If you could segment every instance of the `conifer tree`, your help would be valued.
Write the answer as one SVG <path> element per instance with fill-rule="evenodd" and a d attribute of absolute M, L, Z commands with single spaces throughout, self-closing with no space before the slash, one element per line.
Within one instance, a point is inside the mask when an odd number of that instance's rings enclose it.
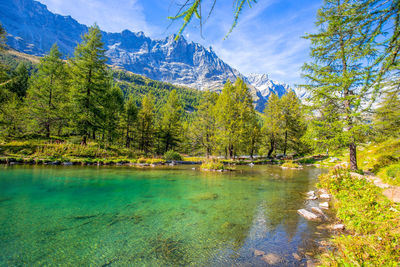
<path fill-rule="evenodd" d="M 216 139 L 220 146 L 220 149 L 225 151 L 225 155 L 230 158 L 234 158 L 239 152 L 245 152 L 247 143 L 249 140 L 249 133 L 246 131 L 247 125 L 251 120 L 252 113 L 254 112 L 250 93 L 246 85 L 242 79 L 238 78 L 233 86 L 229 80 L 226 82 L 216 104 L 216 111 L 218 111 L 217 118 L 217 132 Z"/>
<path fill-rule="evenodd" d="M 381 136 L 382 137 L 400 137 L 400 89 L 394 90 L 393 89 L 387 91 L 382 102 L 377 109 L 374 119 L 374 124 L 376 129 Z"/>
<path fill-rule="evenodd" d="M 125 142 L 125 147 L 127 148 L 131 148 L 134 137 L 135 126 L 137 125 L 138 114 L 138 110 L 135 102 L 132 97 L 129 97 L 127 101 L 125 102 L 124 107 L 124 122 Z"/>
<path fill-rule="evenodd" d="M 118 86 L 114 85 L 113 87 L 107 91 L 104 98 L 103 111 L 102 110 L 103 118 L 103 141 L 106 135 L 108 140 L 107 141 L 111 145 L 118 135 L 117 131 L 124 106 L 123 104 L 124 100 L 123 92 L 121 90 Z"/>
<path fill-rule="evenodd" d="M 306 129 L 303 116 L 303 113 L 300 101 L 293 90 L 286 94 L 280 99 L 280 103 L 282 114 L 283 122 L 282 120 L 283 142 L 283 154 L 286 155 L 288 148 L 291 148 L 297 152 L 299 151 L 301 142 L 300 139 L 304 134 Z"/>
<path fill-rule="evenodd" d="M 67 75 L 64 62 L 63 61 L 57 45 L 54 43 L 48 55 L 44 56 L 40 61 L 37 73 L 31 77 L 30 84 L 27 94 L 27 103 L 29 110 L 31 120 L 35 122 L 41 131 L 44 130 L 47 138 L 50 137 L 51 130 L 57 122 L 59 125 L 66 117 L 66 106 L 69 101 L 68 96 Z"/>
<path fill-rule="evenodd" d="M 305 37 L 311 41 L 311 56 L 314 61 L 303 66 L 304 76 L 309 83 L 304 86 L 311 94 L 311 99 L 316 110 L 323 106 L 331 105 L 336 107 L 329 108 L 340 113 L 324 115 L 337 117 L 342 125 L 339 139 L 349 148 L 350 166 L 353 170 L 357 169 L 357 144 L 365 126 L 361 117 L 364 107 L 368 107 L 372 78 L 376 70 L 373 65 L 367 64 L 374 60 L 375 50 L 371 42 L 367 42 L 364 37 L 368 30 L 359 26 L 363 18 L 360 14 L 367 13 L 369 10 L 362 10 L 362 6 L 349 0 L 327 0 L 318 12 L 317 23 L 320 31 L 316 34 L 310 34 Z"/>
<path fill-rule="evenodd" d="M 162 148 L 164 152 L 174 149 L 178 144 L 182 125 L 181 124 L 181 118 L 183 109 L 179 99 L 177 95 L 177 92 L 174 88 L 170 93 L 166 102 L 161 111 L 161 119 L 160 124 L 161 138 Z"/>
<path fill-rule="evenodd" d="M 91 133 L 95 139 L 95 133 L 101 126 L 101 120 L 103 99 L 110 86 L 110 81 L 107 72 L 105 51 L 99 26 L 95 25 L 89 28 L 89 32 L 82 36 L 82 43 L 77 46 L 74 53 L 74 58 L 70 59 L 71 71 L 72 98 L 74 109 L 74 116 L 75 128 L 82 137 L 82 144 L 86 144 Z"/>
<path fill-rule="evenodd" d="M 270 158 L 275 150 L 278 142 L 279 136 L 281 136 L 283 127 L 282 128 L 283 117 L 280 100 L 276 94 L 272 93 L 269 98 L 266 107 L 264 111 L 264 122 L 262 130 L 263 136 L 265 136 L 265 141 L 268 148 L 268 152 L 267 156 Z"/>
<path fill-rule="evenodd" d="M 140 110 L 138 114 L 138 135 L 139 149 L 147 154 L 147 153 L 151 152 L 153 146 L 154 136 L 154 96 L 150 93 L 144 97 L 142 101 Z"/>
<path fill-rule="evenodd" d="M 28 90 L 29 73 L 25 63 L 21 62 L 20 62 L 17 67 L 13 72 L 10 78 L 10 81 L 5 85 L 8 90 L 12 93 L 16 95 L 19 99 L 23 99 L 26 96 L 27 88 Z"/>
<path fill-rule="evenodd" d="M 216 112 L 215 105 L 219 96 L 216 93 L 207 91 L 202 98 L 198 107 L 195 119 L 192 124 L 192 128 L 191 132 L 195 143 L 200 145 L 200 146 L 204 151 L 207 158 L 212 155 L 216 146 L 215 142 L 216 126 Z"/>

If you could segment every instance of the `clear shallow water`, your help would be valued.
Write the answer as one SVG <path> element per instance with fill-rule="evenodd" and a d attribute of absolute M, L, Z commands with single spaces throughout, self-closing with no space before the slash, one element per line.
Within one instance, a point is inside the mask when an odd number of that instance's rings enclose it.
<path fill-rule="evenodd" d="M 282 256 L 281 266 L 300 265 L 291 255 L 307 246 L 309 239 L 321 238 L 321 234 L 316 232 L 316 225 L 301 218 L 296 211 L 305 206 L 305 192 L 313 188 L 320 170 L 313 168 L 301 170 L 284 170 L 275 166 L 243 167 L 233 173 L 208 173 L 192 170 L 192 166 L 158 169 L 138 169 L 126 167 L 74 167 L 16 166 L 10 167 L 0 166 L 0 266 L 30 266 L 59 264 L 65 266 L 170 266 L 188 265 L 203 266 L 266 266 L 265 262 L 253 255 L 254 248 Z"/>

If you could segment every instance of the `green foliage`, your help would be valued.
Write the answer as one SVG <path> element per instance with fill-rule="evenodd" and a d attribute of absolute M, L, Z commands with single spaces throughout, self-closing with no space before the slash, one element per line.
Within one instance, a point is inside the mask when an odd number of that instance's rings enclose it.
<path fill-rule="evenodd" d="M 400 164 L 398 163 L 384 167 L 378 172 L 378 176 L 383 179 L 384 182 L 394 185 L 400 186 Z"/>
<path fill-rule="evenodd" d="M 167 160 L 180 161 L 182 160 L 182 156 L 177 152 L 172 150 L 167 151 L 164 155 L 164 159 Z"/>
<path fill-rule="evenodd" d="M 151 150 L 153 145 L 155 128 L 154 125 L 154 98 L 152 94 L 148 94 L 150 95 L 145 96 L 142 101 L 142 105 L 138 115 L 138 135 L 139 149 L 148 154 Z"/>
<path fill-rule="evenodd" d="M 398 241 L 400 237 L 400 233 L 393 229 L 400 228 L 400 221 L 397 212 L 391 208 L 399 209 L 398 205 L 393 204 L 389 200 L 382 196 L 380 189 L 365 179 L 350 176 L 347 170 L 337 169 L 320 177 L 320 183 L 322 188 L 327 188 L 337 201 L 335 203 L 336 215 L 345 224 L 347 229 L 354 233 L 351 235 L 345 235 L 334 237 L 332 241 L 337 249 L 331 251 L 327 254 L 322 255 L 322 265 L 340 265 L 395 266 L 398 262 L 400 255 L 400 251 L 398 248 Z"/>
<path fill-rule="evenodd" d="M 74 117 L 74 126 L 77 131 L 82 137 L 82 143 L 86 143 L 91 134 L 94 134 L 101 126 L 102 116 L 102 106 L 106 101 L 105 97 L 110 85 L 110 79 L 107 73 L 105 52 L 104 45 L 101 40 L 101 34 L 99 26 L 95 25 L 90 28 L 88 33 L 83 36 L 82 43 L 75 48 L 74 58 L 70 59 L 71 73 L 72 94 Z"/>
<path fill-rule="evenodd" d="M 178 40 L 180 36 L 188 25 L 189 25 L 194 15 L 199 19 L 200 23 L 200 31 L 202 31 L 203 24 L 208 18 L 212 13 L 216 4 L 217 0 L 214 0 L 211 5 L 207 18 L 204 20 L 202 13 L 202 5 L 201 0 L 196 0 L 192 2 L 187 1 L 181 6 L 176 15 L 168 18 L 168 19 L 173 20 L 177 20 L 182 19 L 183 21 L 182 25 L 178 32 L 178 34 L 174 40 Z M 227 34 L 225 38 L 229 36 L 229 35 L 236 26 L 240 15 L 244 9 L 246 2 L 250 8 L 252 3 L 257 3 L 257 0 L 233 0 L 234 12 L 234 19 L 232 25 Z"/>
<path fill-rule="evenodd" d="M 249 132 L 253 128 L 249 127 L 249 123 L 254 123 L 253 117 L 255 113 L 250 93 L 245 83 L 239 77 L 233 85 L 232 85 L 228 79 L 216 103 L 216 111 L 218 111 L 216 115 L 217 129 L 216 138 L 220 151 L 224 151 L 229 158 L 232 158 L 242 151 L 245 151 L 250 137 Z"/>
<path fill-rule="evenodd" d="M 221 161 L 215 160 L 210 160 L 203 163 L 202 164 L 200 168 L 200 169 L 207 170 L 223 170 L 225 169 L 224 165 Z"/>
<path fill-rule="evenodd" d="M 160 127 L 161 151 L 166 152 L 173 149 L 177 147 L 182 128 L 181 122 L 182 110 L 182 106 L 178 98 L 176 90 L 172 90 L 169 95 L 167 101 L 161 110 L 161 119 L 159 127 Z"/>
<path fill-rule="evenodd" d="M 298 164 L 293 162 L 294 161 L 290 161 L 283 163 L 281 166 L 281 167 L 286 168 L 301 168 L 301 165 Z"/>
<path fill-rule="evenodd" d="M 27 94 L 26 102 L 29 106 L 28 110 L 30 122 L 35 124 L 33 129 L 38 129 L 39 132 L 46 132 L 46 137 L 50 137 L 51 130 L 59 129 L 66 124 L 68 111 L 69 95 L 69 88 L 67 82 L 67 74 L 66 69 L 57 45 L 53 45 L 49 54 L 42 58 L 38 66 L 38 70 L 30 79 L 30 85 Z"/>
<path fill-rule="evenodd" d="M 380 104 L 380 106 L 376 109 L 376 113 L 374 119 L 374 125 L 377 132 L 380 138 L 393 137 L 400 137 L 400 99 L 399 94 L 400 92 L 398 88 L 386 91 L 383 100 Z"/>
<path fill-rule="evenodd" d="M 374 45 L 377 34 L 371 33 L 371 28 L 366 21 L 370 13 L 369 6 L 361 2 L 354 2 L 345 0 L 339 1 L 329 0 L 319 9 L 316 24 L 319 28 L 318 34 L 310 34 L 305 37 L 311 41 L 311 56 L 314 62 L 303 65 L 303 77 L 309 82 L 304 86 L 311 94 L 311 98 L 314 109 L 320 119 L 317 127 L 323 127 L 319 132 L 323 134 L 318 140 L 322 141 L 332 139 L 324 135 L 325 130 L 344 146 L 349 147 L 350 163 L 352 169 L 357 169 L 356 146 L 361 141 L 367 130 L 366 121 L 361 115 L 368 111 L 374 98 L 369 96 L 376 94 L 378 89 L 373 86 L 379 71 L 378 66 L 373 63 L 376 56 L 377 49 Z M 371 39 L 365 38 L 372 35 Z"/>

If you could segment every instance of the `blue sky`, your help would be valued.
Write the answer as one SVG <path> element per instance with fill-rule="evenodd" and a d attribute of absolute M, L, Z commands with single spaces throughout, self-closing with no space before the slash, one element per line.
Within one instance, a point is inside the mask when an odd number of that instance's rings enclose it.
<path fill-rule="evenodd" d="M 190 41 L 198 42 L 207 47 L 212 46 L 217 55 L 230 65 L 246 75 L 250 73 L 268 73 L 271 79 L 286 82 L 292 85 L 301 83 L 300 70 L 302 64 L 309 59 L 309 42 L 301 38 L 304 34 L 316 31 L 314 24 L 317 10 L 322 4 L 322 0 L 258 0 L 258 3 L 251 8 L 246 8 L 240 17 L 238 25 L 227 39 L 223 40 L 231 25 L 233 18 L 233 0 L 218 0 L 213 14 L 203 27 L 203 38 L 200 34 L 198 19 L 194 19 L 183 35 Z M 47 5 L 50 11 L 64 15 L 70 15 L 82 24 L 91 25 L 96 22 L 102 30 L 113 32 L 119 32 L 125 29 L 133 31 L 142 31 L 151 38 L 160 39 L 178 31 L 181 22 L 175 22 L 168 28 L 170 21 L 167 17 L 174 14 L 182 0 L 54 0 L 38 0 L 42 3 Z M 213 0 L 204 0 L 203 13 L 206 13 L 209 3 Z"/>

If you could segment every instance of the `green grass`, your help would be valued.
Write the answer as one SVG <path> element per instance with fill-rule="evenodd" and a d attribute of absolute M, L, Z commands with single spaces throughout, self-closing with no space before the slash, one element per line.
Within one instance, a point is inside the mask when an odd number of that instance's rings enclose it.
<path fill-rule="evenodd" d="M 286 168 L 301 168 L 301 165 L 298 164 L 293 162 L 294 161 L 288 161 L 284 163 L 281 165 L 281 167 Z"/>
<path fill-rule="evenodd" d="M 336 236 L 333 237 L 332 242 L 335 248 L 326 253 L 321 256 L 321 263 L 325 266 L 396 266 L 400 261 L 400 205 L 393 203 L 381 194 L 381 189 L 363 179 L 358 179 L 350 176 L 349 171 L 336 169 L 328 174 L 320 175 L 320 187 L 328 189 L 334 197 L 334 206 L 337 218 L 345 224 L 349 233 Z"/>
<path fill-rule="evenodd" d="M 205 170 L 224 170 L 225 168 L 224 164 L 220 161 L 216 160 L 205 161 L 201 166 L 200 169 Z"/>

